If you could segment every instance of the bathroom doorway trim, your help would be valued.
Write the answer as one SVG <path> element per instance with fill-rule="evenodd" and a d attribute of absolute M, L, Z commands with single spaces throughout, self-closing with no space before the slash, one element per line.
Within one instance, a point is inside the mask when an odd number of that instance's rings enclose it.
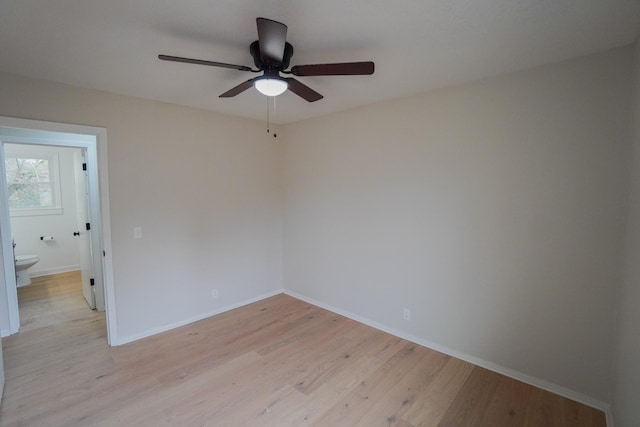
<path fill-rule="evenodd" d="M 104 256 L 97 256 L 101 261 L 101 272 L 104 291 L 104 300 L 108 345 L 118 345 L 117 328 L 111 247 L 110 216 L 107 159 L 107 133 L 105 128 L 16 118 L 0 116 L 0 134 L 15 132 L 33 131 L 36 136 L 31 136 L 23 141 L 43 145 L 80 147 L 86 149 L 88 170 L 92 229 L 96 228 L 98 240 L 94 244 L 94 251 Z M 5 294 L 9 320 L 9 334 L 17 333 L 19 328 L 19 319 L 17 295 L 17 289 L 15 285 L 15 270 L 10 234 L 4 231 L 10 229 L 10 215 L 7 203 L 3 203 L 0 212 L 0 236 L 3 258 L 2 262 L 4 273 L 0 279 L 4 284 L 4 288 L 0 292 Z M 0 194 L 6 202 L 6 182 L 4 162 L 4 156 L 0 153 L 2 164 L 0 165 L 2 186 Z M 67 134 L 71 137 L 56 139 L 53 133 Z M 3 324 L 3 336 L 7 332 Z M 43 135 L 40 140 L 38 134 Z M 12 135 L 11 139 L 16 140 Z"/>

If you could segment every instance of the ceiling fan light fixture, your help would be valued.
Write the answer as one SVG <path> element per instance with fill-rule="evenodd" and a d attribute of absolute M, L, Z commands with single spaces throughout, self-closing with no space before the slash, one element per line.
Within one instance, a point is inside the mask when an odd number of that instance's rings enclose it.
<path fill-rule="evenodd" d="M 254 80 L 254 87 L 261 93 L 266 96 L 277 96 L 283 93 L 287 90 L 288 86 L 288 82 L 281 78 L 265 77 Z"/>

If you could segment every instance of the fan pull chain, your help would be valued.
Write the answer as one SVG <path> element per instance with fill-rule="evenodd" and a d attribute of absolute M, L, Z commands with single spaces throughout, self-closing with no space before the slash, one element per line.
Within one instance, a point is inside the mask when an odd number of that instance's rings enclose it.
<path fill-rule="evenodd" d="M 269 102 L 270 98 L 273 98 L 273 105 L 274 115 L 276 111 L 276 97 L 267 97 L 267 133 L 270 133 L 270 107 Z M 277 138 L 277 135 L 274 131 L 273 136 L 275 138 Z"/>
<path fill-rule="evenodd" d="M 267 133 L 270 133 L 270 126 L 269 109 L 269 97 L 267 97 L 267 105 L 266 103 L 267 109 Z"/>

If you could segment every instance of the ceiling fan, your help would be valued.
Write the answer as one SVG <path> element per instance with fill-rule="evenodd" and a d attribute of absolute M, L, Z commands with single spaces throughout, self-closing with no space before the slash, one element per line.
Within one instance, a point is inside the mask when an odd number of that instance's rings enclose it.
<path fill-rule="evenodd" d="M 306 85 L 291 77 L 282 77 L 279 73 L 288 74 L 300 77 L 309 76 L 352 75 L 371 75 L 374 71 L 374 63 L 369 61 L 359 62 L 297 65 L 288 70 L 294 47 L 286 41 L 287 28 L 285 24 L 265 18 L 257 18 L 258 39 L 251 44 L 249 50 L 257 69 L 253 69 L 247 66 L 165 55 L 159 55 L 158 58 L 162 60 L 235 69 L 241 71 L 256 72 L 263 72 L 263 75 L 248 80 L 220 95 L 221 98 L 233 97 L 245 91 L 253 86 L 264 95 L 271 96 L 279 95 L 288 89 L 309 102 L 320 100 L 323 96 Z"/>

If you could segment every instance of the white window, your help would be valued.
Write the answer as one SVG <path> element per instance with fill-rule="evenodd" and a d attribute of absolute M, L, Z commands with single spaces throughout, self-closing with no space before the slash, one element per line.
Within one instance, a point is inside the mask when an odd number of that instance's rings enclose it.
<path fill-rule="evenodd" d="M 45 215 L 62 213 L 60 198 L 58 163 L 58 153 L 46 152 L 40 152 L 25 148 L 12 150 L 7 148 L 5 152 L 5 163 L 8 200 L 11 216 Z"/>

